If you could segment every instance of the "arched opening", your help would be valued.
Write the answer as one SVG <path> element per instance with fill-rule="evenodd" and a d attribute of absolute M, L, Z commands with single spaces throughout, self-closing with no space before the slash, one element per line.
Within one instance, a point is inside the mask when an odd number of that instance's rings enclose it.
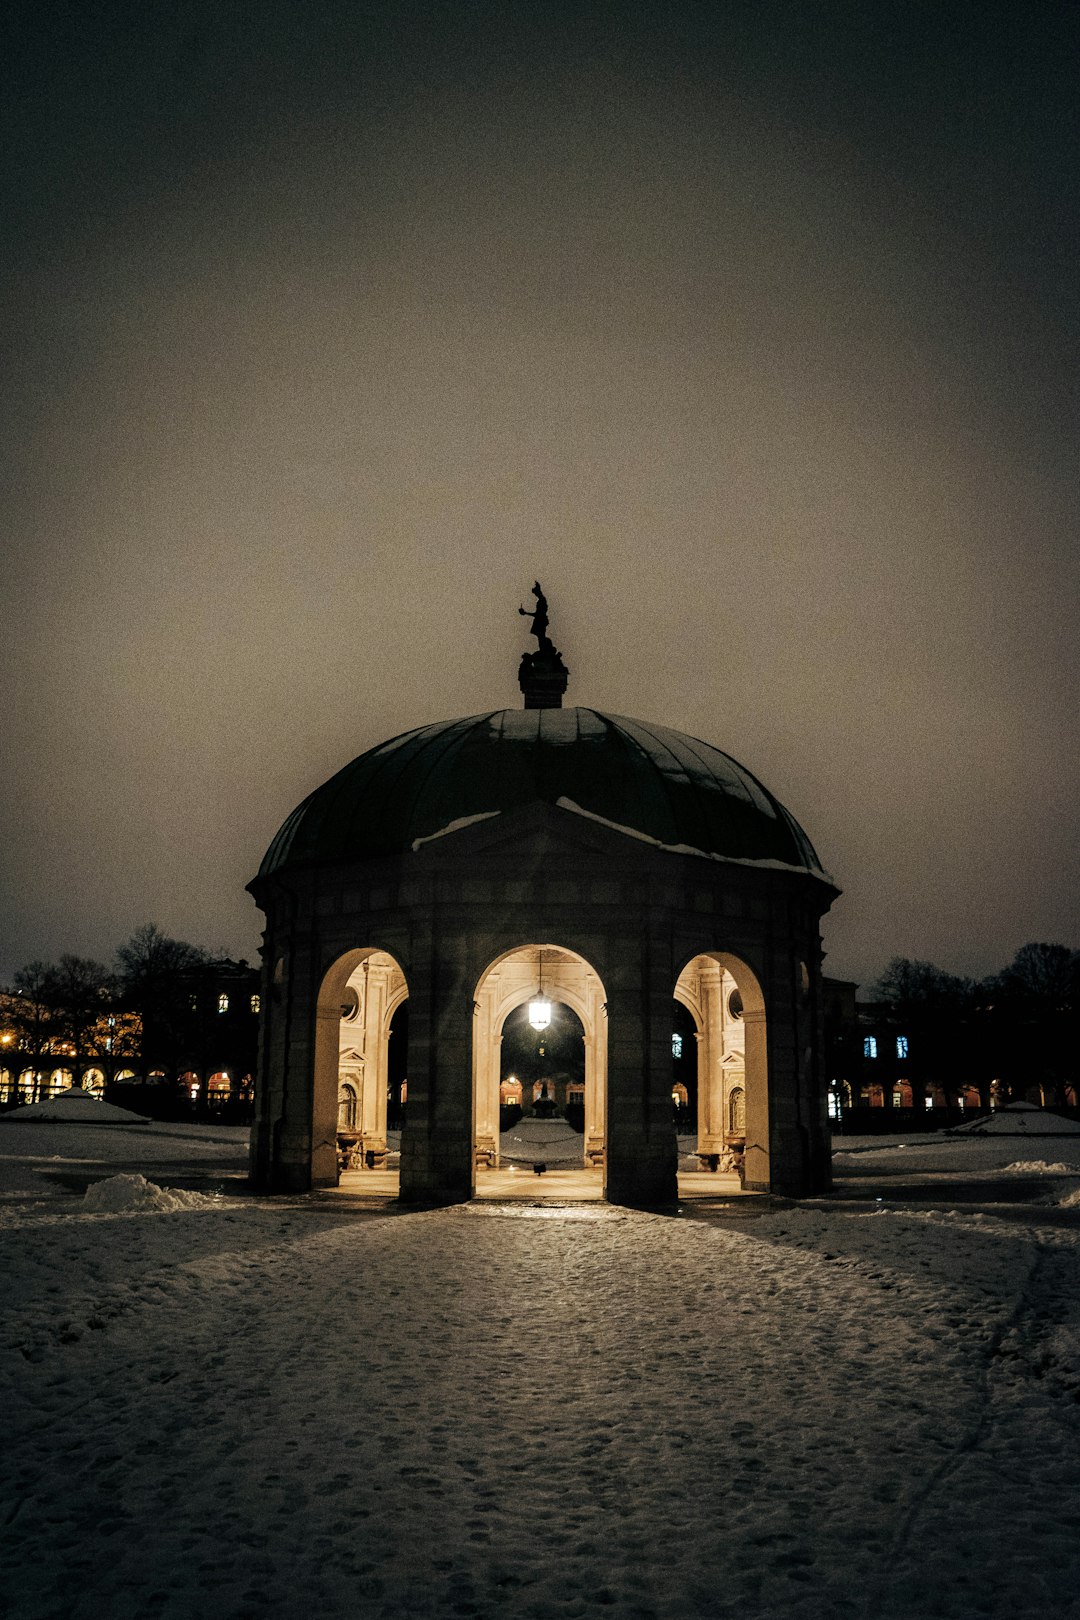
<path fill-rule="evenodd" d="M 550 1007 L 550 1020 L 537 1030 L 532 1021 L 532 1002 L 522 1003 L 508 1013 L 502 1027 L 500 1059 L 500 1112 L 503 1107 L 504 1088 L 529 1117 L 568 1119 L 579 1135 L 584 1129 L 585 1034 L 581 1019 L 567 1003 L 560 1001 L 544 986 Z M 501 1116 L 500 1128 L 503 1132 L 511 1122 Z"/>
<path fill-rule="evenodd" d="M 47 1088 L 47 1096 L 51 1098 L 58 1096 L 63 1092 L 72 1088 L 74 1081 L 73 1072 L 66 1068 L 56 1068 L 50 1072 Z"/>
<path fill-rule="evenodd" d="M 103 1097 L 105 1086 L 105 1076 L 103 1070 L 95 1067 L 84 1070 L 80 1078 L 80 1086 L 93 1095 L 99 1098 Z"/>
<path fill-rule="evenodd" d="M 567 1192 L 567 1176 L 573 1176 L 576 1193 L 601 1197 L 606 1137 L 607 1030 L 606 992 L 598 974 L 582 956 L 565 947 L 542 943 L 525 945 L 500 957 L 483 973 L 474 993 L 473 1050 L 473 1140 L 478 1196 Z"/>
<path fill-rule="evenodd" d="M 339 1134 L 344 1131 L 356 1131 L 359 1123 L 359 1096 L 357 1088 L 351 1081 L 344 1081 L 341 1085 L 339 1091 L 338 1118 L 338 1128 Z"/>
<path fill-rule="evenodd" d="M 219 1110 L 225 1106 L 230 1099 L 232 1087 L 231 1076 L 227 1071 L 220 1071 L 211 1074 L 207 1082 L 207 1103 L 210 1108 Z"/>
<path fill-rule="evenodd" d="M 523 1087 L 521 1081 L 513 1074 L 500 1081 L 500 1130 L 504 1129 L 513 1124 L 520 1115 L 523 1104 Z M 507 1113 L 512 1110 L 517 1110 L 514 1118 L 509 1118 Z"/>
<path fill-rule="evenodd" d="M 387 1172 L 391 1146 L 387 1134 L 400 1123 L 408 1049 L 404 1008 L 408 992 L 404 972 L 393 956 L 377 948 L 351 950 L 337 959 L 324 975 L 317 1003 L 312 1119 L 311 1173 L 313 1186 L 336 1185 L 341 1173 Z M 378 1190 L 396 1191 L 396 1167 L 392 1185 Z"/>
<path fill-rule="evenodd" d="M 758 980 L 749 966 L 738 957 L 720 951 L 697 954 L 682 970 L 674 988 L 673 1085 L 682 1084 L 691 1095 L 685 1069 L 688 1060 L 693 1063 L 696 1100 L 696 1134 L 680 1137 L 680 1196 L 717 1190 L 716 1175 L 738 1176 L 742 1186 L 752 1190 L 768 1190 L 770 1176 L 769 1121 L 765 1000 Z M 685 1035 L 687 1014 L 690 1020 L 690 1039 Z"/>

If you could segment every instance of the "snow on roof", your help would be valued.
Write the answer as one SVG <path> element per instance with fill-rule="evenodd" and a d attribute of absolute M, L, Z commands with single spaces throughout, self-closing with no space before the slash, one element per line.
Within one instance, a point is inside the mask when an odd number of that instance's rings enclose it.
<path fill-rule="evenodd" d="M 456 818 L 436 831 L 413 839 L 411 847 L 414 852 L 418 850 L 425 844 L 460 831 L 468 827 L 500 815 L 501 810 L 490 810 Z"/>
<path fill-rule="evenodd" d="M 52 1099 L 40 1102 L 25 1104 L 5 1115 L 5 1119 L 16 1122 L 44 1121 L 98 1125 L 147 1123 L 145 1117 L 100 1100 L 82 1088 L 71 1088 Z"/>
<path fill-rule="evenodd" d="M 646 833 L 583 808 L 567 796 L 556 799 L 557 806 L 629 837 L 674 854 L 687 855 L 703 859 L 760 868 L 784 871 L 812 871 L 835 885 L 835 881 L 820 865 L 810 866 L 787 862 L 774 858 L 756 858 L 732 856 L 703 850 L 684 843 L 666 843 Z"/>

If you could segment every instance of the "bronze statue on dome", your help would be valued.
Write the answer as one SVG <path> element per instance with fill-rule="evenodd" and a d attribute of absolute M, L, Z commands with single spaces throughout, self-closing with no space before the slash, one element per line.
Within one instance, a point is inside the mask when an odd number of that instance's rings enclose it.
<path fill-rule="evenodd" d="M 549 620 L 547 599 L 539 582 L 535 581 L 531 591 L 537 601 L 532 609 L 524 606 L 518 607 L 519 615 L 531 618 L 530 634 L 536 637 L 539 645 L 538 650 L 543 653 L 554 653 L 555 650 L 547 634 Z"/>
<path fill-rule="evenodd" d="M 518 609 L 519 615 L 531 618 L 530 634 L 536 637 L 538 644 L 537 651 L 523 654 L 519 671 L 519 684 L 524 695 L 526 708 L 550 708 L 561 707 L 562 695 L 566 688 L 568 673 L 560 655 L 548 636 L 548 601 L 538 580 L 531 589 L 536 602 L 533 608 L 522 606 Z"/>

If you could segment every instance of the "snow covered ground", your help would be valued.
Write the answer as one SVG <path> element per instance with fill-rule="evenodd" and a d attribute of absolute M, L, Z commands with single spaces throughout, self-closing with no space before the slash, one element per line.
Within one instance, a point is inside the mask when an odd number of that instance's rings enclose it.
<path fill-rule="evenodd" d="M 1080 1141 L 839 1140 L 837 1197 L 798 1204 L 750 1200 L 670 1217 L 589 1205 L 483 1203 L 434 1212 L 361 1211 L 332 1194 L 272 1201 L 243 1194 L 244 1133 L 224 1128 L 45 1125 L 0 1118 L 0 1358 L 4 1443 L 0 1455 L 0 1607 L 12 1620 L 309 1617 L 627 1617 L 638 1620 L 1080 1617 L 1080 1214 Z M 102 1179 L 116 1171 L 190 1193 L 184 1207 Z"/>

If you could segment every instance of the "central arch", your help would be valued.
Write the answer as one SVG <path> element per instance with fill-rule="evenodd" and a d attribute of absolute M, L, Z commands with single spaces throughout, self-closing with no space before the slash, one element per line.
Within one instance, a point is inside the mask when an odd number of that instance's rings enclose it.
<path fill-rule="evenodd" d="M 509 1015 L 522 1005 L 543 998 L 570 1008 L 582 1025 L 584 1044 L 584 1126 L 581 1167 L 598 1173 L 603 1170 L 606 1150 L 607 1091 L 607 994 L 599 975 L 585 957 L 567 947 L 547 941 L 522 945 L 500 955 L 483 972 L 475 989 L 473 1007 L 473 1169 L 498 1169 L 500 1160 L 500 1103 L 506 1094 L 502 1084 L 501 1048 L 504 1026 Z"/>

